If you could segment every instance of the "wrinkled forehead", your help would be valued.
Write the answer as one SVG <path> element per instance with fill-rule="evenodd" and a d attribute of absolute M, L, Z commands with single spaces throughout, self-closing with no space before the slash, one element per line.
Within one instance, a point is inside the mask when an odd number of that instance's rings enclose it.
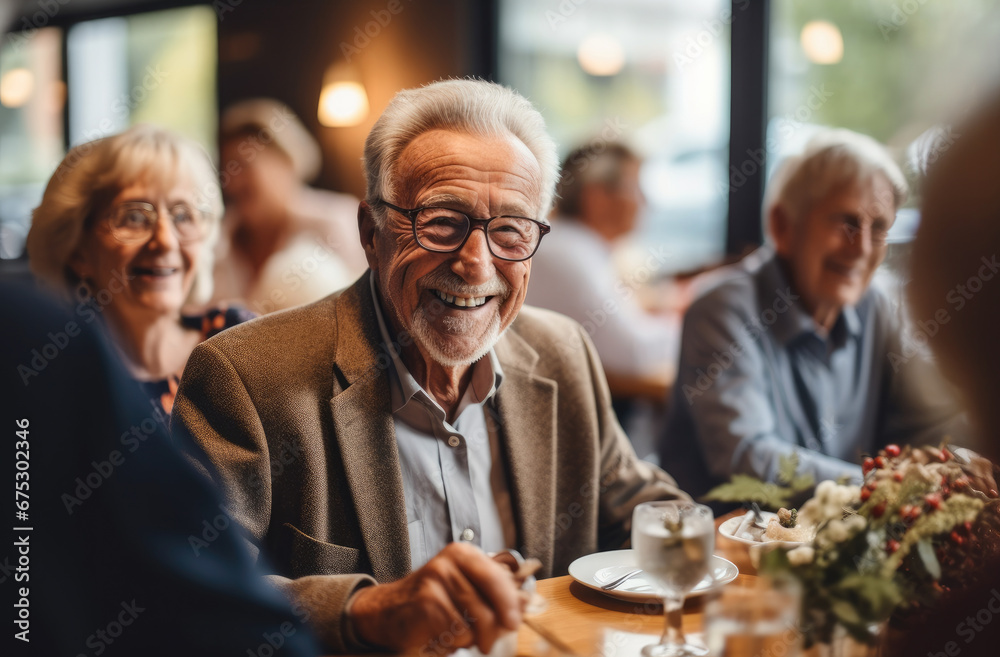
<path fill-rule="evenodd" d="M 844 211 L 873 218 L 883 218 L 892 221 L 896 213 L 894 189 L 888 179 L 882 172 L 855 172 L 830 180 L 825 190 L 808 198 L 802 213 L 807 216 L 819 207 L 827 207 L 839 212 Z"/>
<path fill-rule="evenodd" d="M 524 143 L 511 134 L 487 135 L 439 129 L 422 133 L 413 139 L 403 150 L 392 172 L 392 187 L 397 193 L 397 199 L 412 203 L 422 196 L 432 195 L 445 189 L 460 195 L 461 191 L 476 192 L 478 187 L 488 186 L 491 194 L 498 193 L 509 202 L 516 202 L 535 210 L 541 203 L 541 170 L 533 154 Z"/>

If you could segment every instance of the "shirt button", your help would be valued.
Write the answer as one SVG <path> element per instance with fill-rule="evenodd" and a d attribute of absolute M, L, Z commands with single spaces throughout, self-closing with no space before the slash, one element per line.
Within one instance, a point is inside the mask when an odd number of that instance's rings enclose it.
<path fill-rule="evenodd" d="M 459 437 L 455 435 L 451 435 L 448 439 L 448 444 L 454 448 L 459 446 L 461 442 Z M 467 540 L 472 540 L 470 539 L 464 539 Z M 469 529 L 465 531 L 470 531 Z"/>
<path fill-rule="evenodd" d="M 472 541 L 475 537 L 475 532 L 471 528 L 467 528 L 462 531 L 461 540 L 466 541 Z"/>

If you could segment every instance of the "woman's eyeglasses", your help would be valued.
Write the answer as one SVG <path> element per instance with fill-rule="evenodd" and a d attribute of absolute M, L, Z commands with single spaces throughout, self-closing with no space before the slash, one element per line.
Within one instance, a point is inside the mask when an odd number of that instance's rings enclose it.
<path fill-rule="evenodd" d="M 115 239 L 123 243 L 134 243 L 148 241 L 154 233 L 160 216 L 158 209 L 148 202 L 131 201 L 114 206 L 107 215 L 111 232 Z M 180 243 L 190 243 L 203 239 L 207 232 L 207 224 L 206 213 L 185 203 L 178 203 L 168 208 L 168 216 L 175 235 Z"/>

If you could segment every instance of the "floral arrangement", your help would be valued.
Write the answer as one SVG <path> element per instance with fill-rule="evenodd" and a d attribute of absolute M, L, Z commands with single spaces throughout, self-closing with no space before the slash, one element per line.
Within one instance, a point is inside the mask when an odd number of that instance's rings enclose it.
<path fill-rule="evenodd" d="M 814 495 L 798 512 L 799 521 L 816 526 L 815 537 L 810 543 L 791 549 L 772 549 L 761 555 L 760 572 L 774 576 L 791 577 L 800 583 L 803 597 L 803 624 L 807 648 L 815 643 L 830 643 L 838 626 L 859 642 L 874 643 L 879 624 L 891 619 L 892 626 L 919 621 L 941 597 L 965 586 L 976 569 L 968 564 L 1000 556 L 1000 503 L 995 490 L 981 491 L 983 480 L 946 447 L 901 448 L 890 444 L 876 456 L 864 459 L 864 484 L 860 487 L 821 482 Z"/>

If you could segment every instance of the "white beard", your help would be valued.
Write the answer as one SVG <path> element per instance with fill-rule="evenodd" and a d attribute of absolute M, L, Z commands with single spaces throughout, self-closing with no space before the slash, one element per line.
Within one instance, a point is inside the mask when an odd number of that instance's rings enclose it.
<path fill-rule="evenodd" d="M 488 353 L 499 340 L 502 334 L 500 330 L 501 321 L 498 311 L 492 318 L 481 340 L 471 350 L 463 349 L 460 342 L 449 340 L 441 340 L 441 335 L 431 328 L 426 318 L 424 310 L 420 308 L 414 313 L 411 331 L 415 340 L 424 347 L 430 356 L 438 363 L 446 367 L 459 367 L 471 365 Z M 445 317 L 441 319 L 447 333 L 453 335 L 469 334 L 476 326 L 477 322 L 461 317 Z"/>

